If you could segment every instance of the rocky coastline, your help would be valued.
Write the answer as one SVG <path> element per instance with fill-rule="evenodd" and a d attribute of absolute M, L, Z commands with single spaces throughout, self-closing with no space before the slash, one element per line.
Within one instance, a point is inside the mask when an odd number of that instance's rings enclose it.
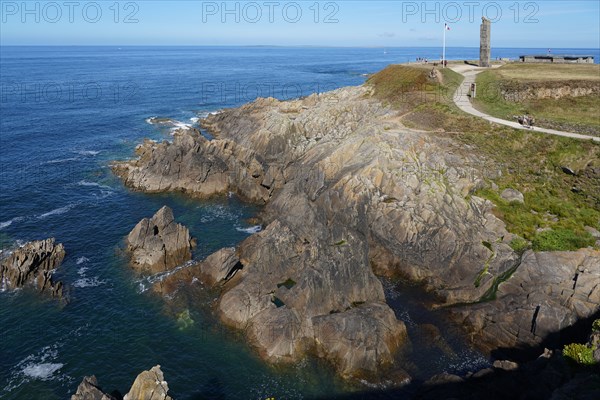
<path fill-rule="evenodd" d="M 62 282 L 53 279 L 54 272 L 61 264 L 66 254 L 63 244 L 55 243 L 54 237 L 49 239 L 29 242 L 2 255 L 0 262 L 0 290 L 13 290 L 25 287 L 32 287 L 42 293 L 46 293 L 53 297 L 63 299 L 63 286 Z"/>
<path fill-rule="evenodd" d="M 113 170 L 130 189 L 148 192 L 181 192 L 201 199 L 235 192 L 240 198 L 265 206 L 259 218 L 265 228 L 235 247 L 222 250 L 155 283 L 154 290 L 170 297 L 197 279 L 221 292 L 214 310 L 224 324 L 245 331 L 251 344 L 264 359 L 274 363 L 296 361 L 310 351 L 331 362 L 342 377 L 371 379 L 403 368 L 395 362 L 395 353 L 409 341 L 405 327 L 387 304 L 379 276 L 402 277 L 421 284 L 435 299 L 435 307 L 448 307 L 457 323 L 462 325 L 474 344 L 487 351 L 507 348 L 540 346 L 546 337 L 600 312 L 600 252 L 592 249 L 552 253 L 515 252 L 509 245 L 514 236 L 507 231 L 504 223 L 493 214 L 493 204 L 472 194 L 476 189 L 489 185 L 488 179 L 500 173 L 468 146 L 440 136 L 403 127 L 393 110 L 379 102 L 366 85 L 283 102 L 268 98 L 206 117 L 200 124 L 215 138 L 209 141 L 195 128 L 176 130 L 172 142 L 146 141 L 136 148 L 138 159 L 113 163 Z"/>
<path fill-rule="evenodd" d="M 100 386 L 96 377 L 92 375 L 84 377 L 77 389 L 76 393 L 71 396 L 71 400 L 173 400 L 168 394 L 169 388 L 162 371 L 160 365 L 152 367 L 149 371 L 144 371 L 137 376 L 128 393 L 123 396 L 117 389 L 110 393 L 104 392 Z"/>

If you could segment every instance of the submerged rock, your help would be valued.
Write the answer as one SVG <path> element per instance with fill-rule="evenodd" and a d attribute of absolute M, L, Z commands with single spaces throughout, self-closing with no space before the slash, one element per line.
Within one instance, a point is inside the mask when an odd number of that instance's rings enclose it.
<path fill-rule="evenodd" d="M 140 273 L 154 274 L 167 271 L 190 260 L 192 256 L 191 251 L 193 243 L 188 229 L 182 225 L 175 222 L 172 210 L 164 205 L 151 219 L 145 218 L 139 222 L 129 234 L 126 239 L 128 250 L 132 253 L 131 266 Z"/>
<path fill-rule="evenodd" d="M 36 287 L 41 292 L 48 293 L 53 296 L 61 298 L 63 295 L 63 286 L 62 282 L 54 281 L 52 277 L 54 271 L 62 262 L 66 253 L 62 244 L 56 244 L 54 238 L 50 238 L 45 240 L 29 242 L 17 249 L 8 253 L 5 257 L 0 260 L 0 288 L 13 289 L 20 288 L 29 285 Z"/>
<path fill-rule="evenodd" d="M 138 375 L 129 391 L 123 398 L 125 400 L 173 400 L 168 394 L 169 389 L 159 365 L 152 367 L 149 371 L 144 371 Z M 71 400 L 116 400 L 117 398 L 112 395 L 106 393 L 99 387 L 98 382 L 95 376 L 85 377 L 80 385 L 79 385 L 75 394 L 71 396 Z M 118 398 L 121 398 L 119 394 Z"/>

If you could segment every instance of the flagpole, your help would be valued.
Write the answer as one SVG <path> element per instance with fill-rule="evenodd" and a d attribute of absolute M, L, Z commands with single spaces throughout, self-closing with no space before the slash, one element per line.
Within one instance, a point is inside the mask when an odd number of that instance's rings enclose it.
<path fill-rule="evenodd" d="M 447 25 L 445 22 L 444 26 L 443 41 L 443 49 L 442 64 L 442 68 L 445 64 L 446 44 L 446 35 Z"/>

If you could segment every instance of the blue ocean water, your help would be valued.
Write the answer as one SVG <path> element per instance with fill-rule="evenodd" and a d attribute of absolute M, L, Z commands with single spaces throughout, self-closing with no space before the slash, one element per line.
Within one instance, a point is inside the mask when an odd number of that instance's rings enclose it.
<path fill-rule="evenodd" d="M 203 202 L 178 195 L 150 195 L 128 191 L 110 172 L 109 161 L 132 157 L 135 146 L 145 138 L 169 139 L 169 128 L 160 128 L 146 123 L 151 116 L 167 117 L 192 126 L 200 115 L 268 96 L 287 99 L 365 82 L 365 74 L 376 72 L 391 63 L 405 62 L 419 57 L 436 58 L 440 49 L 405 48 L 371 49 L 347 48 L 206 47 L 0 47 L 0 245 L 4 249 L 20 242 L 53 237 L 66 246 L 67 256 L 56 276 L 70 287 L 71 303 L 65 306 L 27 291 L 0 292 L 0 399 L 64 399 L 74 392 L 84 375 L 96 374 L 104 388 L 126 390 L 139 372 L 160 363 L 176 399 L 295 399 L 321 396 L 333 398 L 353 389 L 338 380 L 327 365 L 311 360 L 286 368 L 266 366 L 235 332 L 222 328 L 208 312 L 215 295 L 209 292 L 193 306 L 178 304 L 169 306 L 145 289 L 147 284 L 130 273 L 122 248 L 123 238 L 141 218 L 150 216 L 165 203 L 174 209 L 177 220 L 188 226 L 198 241 L 195 257 L 200 259 L 222 247 L 235 245 L 250 234 L 252 226 L 247 220 L 259 210 L 230 196 Z M 422 367 L 416 375 L 423 378 L 445 370 L 465 371 L 487 359 L 456 341 L 460 359 L 435 354 L 411 360 Z M 434 318 L 404 293 L 401 297 L 393 284 L 387 291 L 399 317 L 409 323 L 424 323 Z M 478 48 L 449 48 L 448 59 L 477 59 Z M 543 53 L 547 49 L 495 49 L 494 57 L 516 57 L 524 53 Z M 599 49 L 558 50 L 554 53 L 593 54 L 600 60 Z M 188 310 L 195 324 L 187 327 L 178 322 L 177 314 Z"/>

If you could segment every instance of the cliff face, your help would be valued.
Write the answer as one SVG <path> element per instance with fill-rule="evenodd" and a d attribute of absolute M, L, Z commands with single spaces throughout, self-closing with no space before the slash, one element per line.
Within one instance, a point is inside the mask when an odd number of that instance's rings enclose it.
<path fill-rule="evenodd" d="M 406 339 L 406 329 L 386 304 L 382 287 L 375 274 L 401 275 L 423 283 L 443 305 L 473 303 L 495 292 L 499 282 L 509 277 L 521 261 L 508 244 L 512 238 L 501 221 L 491 213 L 492 203 L 470 195 L 474 188 L 484 185 L 484 176 L 496 173 L 468 147 L 441 137 L 404 128 L 397 121 L 395 113 L 374 100 L 368 87 L 353 87 L 286 103 L 267 98 L 206 118 L 202 125 L 217 138 L 209 142 L 194 129 L 177 131 L 173 143 L 146 142 L 138 148 L 139 160 L 115 164 L 114 171 L 133 189 L 148 191 L 182 191 L 202 198 L 231 191 L 248 200 L 267 205 L 261 217 L 266 228 L 241 243 L 235 250 L 226 250 L 189 269 L 177 272 L 155 287 L 164 293 L 175 289 L 178 280 L 188 282 L 196 276 L 223 289 L 217 307 L 223 322 L 248 331 L 250 340 L 268 361 L 296 360 L 309 348 L 333 362 L 343 376 L 376 373 L 394 362 L 394 353 Z M 474 329 L 481 338 L 489 331 L 485 324 Z M 593 258 L 600 259 L 598 252 L 590 253 Z"/>

